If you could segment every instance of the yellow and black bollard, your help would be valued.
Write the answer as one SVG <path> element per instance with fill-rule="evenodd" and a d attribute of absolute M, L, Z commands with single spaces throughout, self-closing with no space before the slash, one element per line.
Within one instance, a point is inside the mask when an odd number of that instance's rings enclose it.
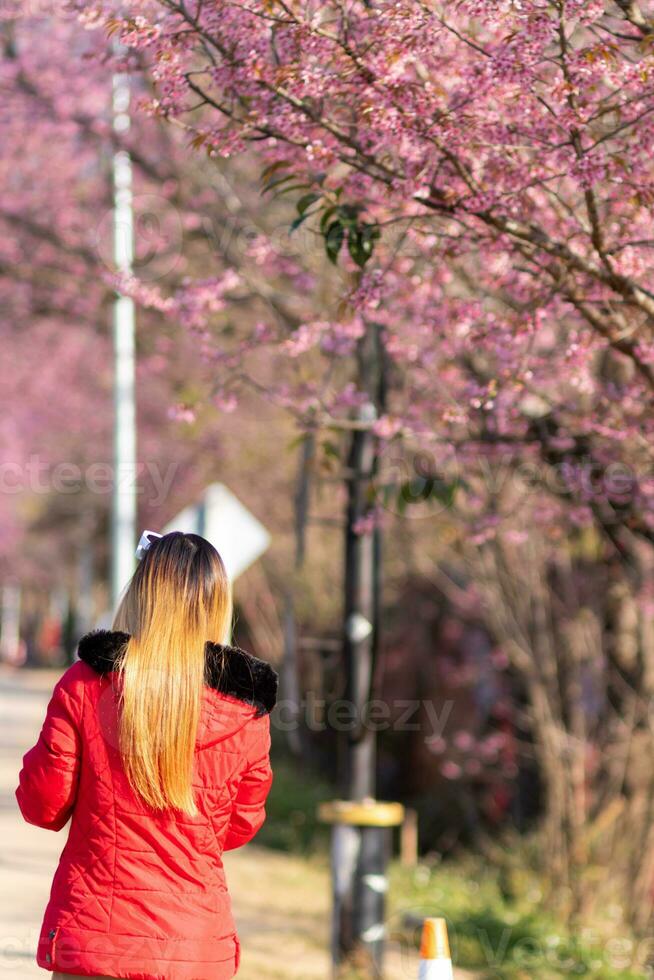
<path fill-rule="evenodd" d="M 388 885 L 386 872 L 391 850 L 391 829 L 403 823 L 404 811 L 402 804 L 365 799 L 361 801 L 333 801 L 322 804 L 317 814 L 321 820 L 332 825 L 332 843 L 331 850 L 333 902 L 332 941 L 333 977 L 340 977 L 355 968 L 361 975 L 379 980 L 383 975 L 385 900 Z"/>

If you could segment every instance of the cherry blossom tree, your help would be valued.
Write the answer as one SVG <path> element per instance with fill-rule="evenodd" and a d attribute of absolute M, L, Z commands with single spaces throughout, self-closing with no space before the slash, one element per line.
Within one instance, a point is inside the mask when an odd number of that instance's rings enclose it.
<path fill-rule="evenodd" d="M 549 535 L 549 554 L 533 570 L 543 588 L 541 611 L 557 601 L 546 583 L 598 526 L 617 560 L 623 587 L 638 600 L 642 639 L 630 677 L 613 661 L 622 694 L 606 708 L 614 723 L 629 703 L 646 742 L 650 609 L 646 586 L 654 528 L 654 487 L 651 474 L 654 284 L 652 270 L 654 15 L 650 4 L 604 0 L 504 0 L 498 3 L 352 0 L 247 0 L 241 3 L 153 1 L 145 3 L 83 5 L 82 19 L 117 34 L 155 83 L 145 109 L 185 130 L 196 149 L 216 162 L 243 155 L 258 162 L 266 195 L 293 202 L 292 232 L 302 259 L 319 245 L 333 269 L 327 296 L 316 280 L 311 313 L 295 320 L 265 316 L 228 335 L 210 284 L 186 283 L 172 296 L 131 283 L 135 295 L 177 316 L 186 302 L 198 313 L 204 354 L 215 367 L 219 397 L 232 405 L 246 381 L 294 412 L 303 427 L 333 453 L 325 433 L 373 428 L 382 462 L 376 485 L 380 507 L 366 515 L 373 523 L 390 510 L 442 504 L 461 516 L 473 550 L 467 568 L 486 593 L 494 624 L 526 679 L 538 672 L 538 644 L 530 635 L 536 610 L 519 606 L 519 562 L 511 564 L 510 585 L 500 590 L 488 568 L 531 526 L 540 525 Z M 560 684 L 580 675 L 592 630 L 605 628 L 605 607 L 589 611 L 588 630 L 567 610 L 555 635 L 542 637 L 551 654 L 564 634 L 569 642 L 547 679 L 531 688 L 531 707 L 553 708 Z M 541 735 L 572 745 L 576 797 L 561 807 L 560 831 L 586 788 L 589 733 L 579 734 L 576 695 Z M 551 775 L 551 806 L 558 806 L 561 769 Z M 518 611 L 519 644 L 506 625 Z M 267 242 L 262 249 L 274 268 L 280 258 Z M 378 411 L 375 419 L 359 411 L 371 400 Z M 612 806 L 621 789 L 599 801 Z"/>
<path fill-rule="evenodd" d="M 577 520 L 598 520 L 620 550 L 630 551 L 632 532 L 652 538 L 652 488 L 648 454 L 652 373 L 651 211 L 652 55 L 648 17 L 635 5 L 609 2 L 437 3 L 251 2 L 236 5 L 217 2 L 84 5 L 82 17 L 88 24 L 104 23 L 148 66 L 156 88 L 146 107 L 187 130 L 195 146 L 217 161 L 255 147 L 266 190 L 295 199 L 298 251 L 307 254 L 319 241 L 338 270 L 332 302 L 298 325 L 273 318 L 260 320 L 228 346 L 213 326 L 214 365 L 226 403 L 231 403 L 244 376 L 313 425 L 343 420 L 370 394 L 346 358 L 370 332 L 382 338 L 390 397 L 374 427 L 380 439 L 402 438 L 432 449 L 435 470 L 456 451 L 463 466 L 500 445 L 505 458 L 533 456 L 544 479 L 553 466 L 559 493 L 575 499 Z M 312 370 L 275 382 L 256 374 L 264 344 L 271 358 L 309 362 Z M 269 260 L 280 261 L 268 244 Z"/>

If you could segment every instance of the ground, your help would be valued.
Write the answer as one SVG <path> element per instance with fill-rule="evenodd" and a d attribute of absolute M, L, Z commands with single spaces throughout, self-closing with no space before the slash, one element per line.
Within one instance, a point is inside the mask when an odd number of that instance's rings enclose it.
<path fill-rule="evenodd" d="M 40 980 L 49 976 L 33 961 L 42 913 L 48 898 L 51 879 L 67 830 L 55 834 L 24 824 L 13 796 L 22 755 L 36 740 L 47 701 L 58 674 L 50 671 L 18 671 L 0 666 L 0 977 Z M 239 980 L 325 980 L 330 976 L 329 945 L 329 872 L 326 864 L 267 850 L 252 844 L 241 850 L 227 854 L 225 860 L 243 952 Z M 386 980 L 409 980 L 418 976 L 418 964 L 415 952 L 393 946 L 387 954 Z M 471 975 L 455 971 L 455 980 L 465 980 Z"/>

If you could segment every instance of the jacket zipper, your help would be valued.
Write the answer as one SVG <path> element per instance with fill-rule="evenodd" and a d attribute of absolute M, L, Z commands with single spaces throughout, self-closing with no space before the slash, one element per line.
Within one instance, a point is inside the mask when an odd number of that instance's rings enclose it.
<path fill-rule="evenodd" d="M 50 967 L 54 969 L 55 963 L 55 953 L 56 943 L 59 927 L 54 927 L 49 930 L 48 935 L 50 942 L 49 950 L 45 957 L 46 961 Z"/>

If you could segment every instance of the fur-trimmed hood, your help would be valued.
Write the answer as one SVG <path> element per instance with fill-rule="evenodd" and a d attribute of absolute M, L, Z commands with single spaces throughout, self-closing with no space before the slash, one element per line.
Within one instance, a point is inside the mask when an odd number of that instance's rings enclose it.
<path fill-rule="evenodd" d="M 270 713 L 275 706 L 277 694 L 278 676 L 270 664 L 257 658 L 236 646 L 220 644 L 208 641 L 205 646 L 205 683 L 216 691 L 255 707 L 257 716 Z M 100 674 L 108 673 L 114 670 L 123 654 L 131 635 L 120 631 L 96 630 L 85 635 L 79 642 L 78 657 Z"/>

